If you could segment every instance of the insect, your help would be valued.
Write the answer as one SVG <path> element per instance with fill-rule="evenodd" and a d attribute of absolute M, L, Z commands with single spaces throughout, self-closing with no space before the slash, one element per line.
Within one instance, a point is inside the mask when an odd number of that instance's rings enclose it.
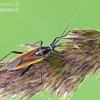
<path fill-rule="evenodd" d="M 64 43 L 57 44 L 61 38 L 62 38 L 68 27 L 79 12 L 81 9 L 80 7 L 80 9 L 74 16 L 68 24 L 64 31 L 63 32 L 60 37 L 56 37 L 53 41 L 49 46 L 43 46 L 43 41 L 40 41 L 33 44 L 27 44 L 28 46 L 35 45 L 40 43 L 41 44 L 35 47 L 32 47 L 31 49 L 24 52 L 16 51 L 12 51 L 5 56 L 5 57 L 0 60 L 1 61 L 10 55 L 10 54 L 15 53 L 15 54 L 19 54 L 18 56 L 14 58 L 9 62 L 7 66 L 8 70 L 15 70 L 23 68 L 27 66 L 29 66 L 24 70 L 23 71 L 20 76 L 24 75 L 34 63 L 36 63 L 42 60 L 43 60 L 49 63 L 50 65 L 50 61 L 45 58 L 49 55 L 47 54 L 50 54 L 58 57 L 62 57 L 60 55 L 52 53 L 53 50 L 55 50 L 55 48 Z"/>

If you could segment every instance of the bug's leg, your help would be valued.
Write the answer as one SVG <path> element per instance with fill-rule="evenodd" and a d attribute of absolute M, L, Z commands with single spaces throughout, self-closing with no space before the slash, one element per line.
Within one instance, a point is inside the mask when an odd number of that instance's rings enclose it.
<path fill-rule="evenodd" d="M 67 34 L 59 36 L 61 37 L 56 37 L 51 44 L 51 45 L 55 45 L 58 41 L 59 43 L 59 41 L 62 37 L 64 40 L 63 36 L 64 38 L 69 32 L 67 32 Z M 67 39 L 67 38 L 66 37 L 66 39 Z"/>
<path fill-rule="evenodd" d="M 15 54 L 22 54 L 23 52 L 16 51 L 12 51 L 9 53 L 4 57 L 0 60 L 0 62 L 10 55 L 10 54 L 14 53 Z"/>
<path fill-rule="evenodd" d="M 42 39 L 41 41 L 39 41 L 33 44 L 34 45 L 40 43 L 40 47 L 43 43 Z"/>
<path fill-rule="evenodd" d="M 50 63 L 50 61 L 46 59 L 42 59 L 45 61 L 49 63 Z"/>
<path fill-rule="evenodd" d="M 53 53 L 49 53 L 59 58 L 63 58 L 63 56 L 58 54 Z M 54 45 L 54 48 L 58 47 L 63 44 L 68 43 L 70 42 L 64 42 L 57 45 Z"/>
<path fill-rule="evenodd" d="M 49 53 L 59 58 L 63 58 L 63 56 L 58 54 L 53 53 Z M 68 43 L 70 42 L 64 42 L 62 43 L 61 43 L 57 45 L 54 46 L 54 48 L 58 47 L 63 44 Z"/>
<path fill-rule="evenodd" d="M 20 75 L 20 77 L 24 75 L 30 68 L 30 66 L 31 68 L 33 64 L 29 65 Z M 40 78 L 42 82 L 42 72 L 38 71 L 39 70 L 34 70 L 35 72 L 39 72 L 40 74 Z"/>
<path fill-rule="evenodd" d="M 49 53 L 59 58 L 63 58 L 63 56 L 53 53 Z"/>
<path fill-rule="evenodd" d="M 32 48 L 33 47 L 37 44 L 40 43 L 39 46 L 42 46 L 43 42 L 44 41 L 39 41 L 33 44 L 25 44 L 25 46 Z"/>
<path fill-rule="evenodd" d="M 29 65 L 20 75 L 20 77 L 24 75 L 30 68 L 33 64 Z"/>
<path fill-rule="evenodd" d="M 58 47 L 63 44 L 69 43 L 71 42 L 64 42 L 62 43 L 61 43 L 57 45 L 55 45 L 55 48 Z"/>
<path fill-rule="evenodd" d="M 61 37 L 56 37 L 51 44 L 51 45 L 55 45 L 58 41 L 59 42 L 60 39 L 66 36 L 59 36 Z"/>
<path fill-rule="evenodd" d="M 40 73 L 40 78 L 42 82 L 43 77 L 42 79 L 43 73 L 43 72 L 36 70 L 36 71 Z M 44 70 L 50 65 L 50 61 L 46 59 L 43 59 L 44 61 L 48 63 L 48 64 Z"/>
<path fill-rule="evenodd" d="M 43 69 L 46 70 L 50 64 L 50 61 L 46 59 L 43 59 L 48 65 Z"/>
<path fill-rule="evenodd" d="M 50 61 L 46 59 L 42 59 L 45 61 L 50 65 Z"/>
<path fill-rule="evenodd" d="M 40 74 L 40 78 L 42 82 L 42 77 L 43 73 L 41 71 Z"/>
<path fill-rule="evenodd" d="M 53 40 L 52 44 L 56 44 L 60 39 L 62 37 L 57 37 Z M 57 39 L 58 39 L 58 40 L 57 41 Z"/>

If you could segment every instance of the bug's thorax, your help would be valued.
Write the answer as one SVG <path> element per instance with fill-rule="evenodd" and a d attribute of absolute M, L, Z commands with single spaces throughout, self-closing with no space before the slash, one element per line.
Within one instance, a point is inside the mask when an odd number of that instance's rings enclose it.
<path fill-rule="evenodd" d="M 42 56 L 43 57 L 47 55 L 50 51 L 49 47 L 45 46 L 43 46 L 39 48 L 38 49 L 35 53 L 36 56 Z"/>

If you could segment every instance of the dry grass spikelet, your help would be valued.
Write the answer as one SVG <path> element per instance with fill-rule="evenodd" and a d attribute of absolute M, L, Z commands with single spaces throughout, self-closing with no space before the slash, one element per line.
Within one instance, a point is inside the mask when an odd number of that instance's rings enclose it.
<path fill-rule="evenodd" d="M 78 30 L 73 30 L 69 31 L 67 36 L 64 36 L 66 42 L 68 38 L 70 41 L 59 46 L 60 50 L 56 51 L 58 50 L 52 51 L 55 52 L 58 54 L 63 56 L 63 58 L 59 58 L 52 55 L 47 55 L 49 56 L 45 59 L 50 59 L 48 60 L 52 63 L 48 66 L 47 62 L 41 61 L 35 64 L 31 67 L 29 71 L 28 71 L 21 77 L 20 78 L 20 73 L 21 73 L 23 69 L 21 69 L 13 71 L 8 71 L 6 67 L 6 66 L 9 61 L 6 61 L 0 62 L 0 94 L 3 98 L 3 99 L 7 100 L 16 94 L 22 94 L 22 98 L 20 99 L 28 98 L 32 97 L 32 96 L 41 91 L 45 89 L 51 90 L 50 91 L 50 93 L 55 93 L 60 96 L 64 96 L 66 97 L 73 94 L 76 90 L 79 85 L 89 73 L 96 74 L 94 73 L 99 73 L 100 69 L 100 32 L 98 31 L 93 30 L 77 29 Z M 42 79 L 41 81 L 40 74 L 42 71 Z"/>

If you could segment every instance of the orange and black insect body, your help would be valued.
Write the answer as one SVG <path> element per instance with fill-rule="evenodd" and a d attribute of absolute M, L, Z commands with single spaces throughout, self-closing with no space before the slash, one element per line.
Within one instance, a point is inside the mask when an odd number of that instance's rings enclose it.
<path fill-rule="evenodd" d="M 29 50 L 25 52 L 13 51 L 12 51 L 3 58 L 2 57 L 1 61 L 11 54 L 11 53 L 20 54 L 9 62 L 7 66 L 8 70 L 15 70 L 23 68 L 27 66 L 29 66 L 22 72 L 21 76 L 35 63 L 40 62 L 38 61 L 44 60 L 49 63 L 50 63 L 50 61 L 44 58 L 49 55 L 47 54 L 49 53 L 55 56 L 60 57 L 62 56 L 55 54 L 51 53 L 51 51 L 55 49 L 58 45 L 55 45 L 56 41 L 60 37 L 56 38 L 55 38 L 53 42 L 51 42 L 53 43 L 49 45 L 51 46 L 42 46 L 43 41 L 40 41 L 34 44 L 33 45 L 37 44 L 38 43 L 40 43 L 40 46 L 33 48 L 32 48 Z M 30 43 L 29 45 L 31 45 Z"/>
<path fill-rule="evenodd" d="M 40 41 L 33 44 L 29 44 L 31 47 L 31 45 L 35 45 L 39 43 L 41 44 L 37 46 L 33 48 L 33 47 L 29 50 L 25 51 L 27 52 L 12 51 L 3 58 L 0 60 L 1 61 L 11 54 L 12 53 L 19 54 L 19 55 L 10 61 L 7 66 L 8 70 L 15 70 L 23 68 L 27 66 L 29 66 L 21 73 L 21 77 L 34 63 L 40 62 L 39 61 L 43 60 L 49 63 L 50 65 L 50 61 L 46 59 L 46 56 L 48 56 L 48 54 L 51 54 L 60 58 L 61 57 L 63 56 L 56 54 L 52 53 L 53 50 L 60 45 L 64 43 L 57 44 L 62 37 L 64 37 L 64 32 L 65 34 L 66 30 L 72 21 L 81 9 L 75 14 L 75 15 L 72 19 L 68 24 L 64 31 L 60 37 L 56 37 L 53 41 L 49 46 L 41 46 L 43 45 L 43 41 Z"/>

